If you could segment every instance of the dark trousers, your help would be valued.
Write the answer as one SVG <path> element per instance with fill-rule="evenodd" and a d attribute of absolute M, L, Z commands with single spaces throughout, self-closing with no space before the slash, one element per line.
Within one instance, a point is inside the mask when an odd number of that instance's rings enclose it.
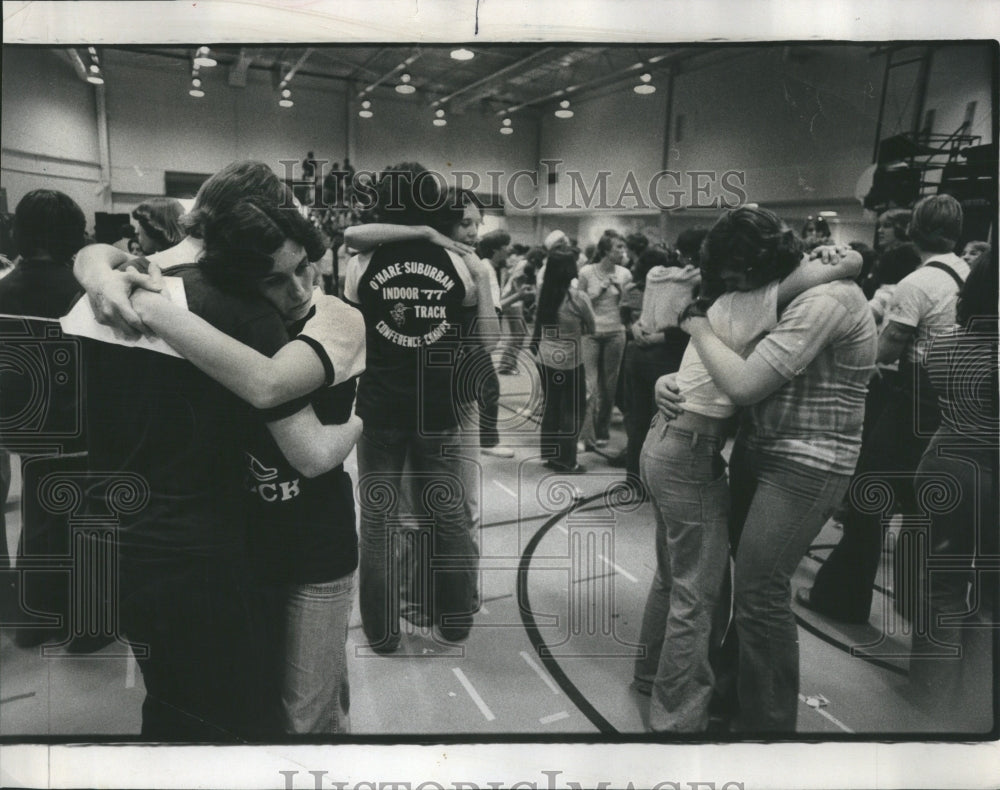
<path fill-rule="evenodd" d="M 120 568 L 120 626 L 133 647 L 146 689 L 146 698 L 143 704 L 141 735 L 148 740 L 166 742 L 237 742 L 260 738 L 264 698 L 258 625 L 252 615 L 246 565 L 227 557 L 165 560 L 148 556 L 140 558 L 123 553 Z"/>
<path fill-rule="evenodd" d="M 545 399 L 541 425 L 541 449 L 556 448 L 556 455 L 551 460 L 560 465 L 570 468 L 576 465 L 576 450 L 577 438 L 582 427 L 586 408 L 586 381 L 583 365 L 566 370 L 552 368 L 542 365 L 545 384 Z"/>
<path fill-rule="evenodd" d="M 995 564 L 998 548 L 996 485 L 997 447 L 970 443 L 967 436 L 938 432 L 931 440 L 915 475 L 918 492 L 925 487 L 939 491 L 954 483 L 950 500 L 940 498 L 931 516 L 928 549 L 918 588 L 922 599 L 914 625 L 909 680 L 919 690 L 927 705 L 950 720 L 971 721 L 969 714 L 992 696 L 991 643 L 996 627 L 998 576 Z"/>
<path fill-rule="evenodd" d="M 652 418 L 655 413 L 654 390 L 656 380 L 661 376 L 677 371 L 689 337 L 678 329 L 676 336 L 668 332 L 668 343 L 642 347 L 633 342 L 627 343 L 624 361 L 624 422 L 627 438 L 626 472 L 634 480 L 639 480 L 639 459 Z"/>
<path fill-rule="evenodd" d="M 455 400 L 461 403 L 470 403 L 474 400 L 478 407 L 479 432 L 480 446 L 484 448 L 496 447 L 499 443 L 498 421 L 500 388 L 499 379 L 489 351 L 479 342 L 472 342 L 461 357 L 456 374 L 456 385 Z"/>
<path fill-rule="evenodd" d="M 811 601 L 817 608 L 835 618 L 847 621 L 863 622 L 869 619 L 873 596 L 873 588 L 879 565 L 886 526 L 893 511 L 916 512 L 916 506 L 913 488 L 914 475 L 930 437 L 915 430 L 914 400 L 912 396 L 897 392 L 889 398 L 863 444 L 857 468 L 849 493 L 843 521 L 843 536 L 818 572 L 811 593 Z M 895 588 L 899 591 L 909 586 L 900 577 L 901 571 L 896 571 Z"/>

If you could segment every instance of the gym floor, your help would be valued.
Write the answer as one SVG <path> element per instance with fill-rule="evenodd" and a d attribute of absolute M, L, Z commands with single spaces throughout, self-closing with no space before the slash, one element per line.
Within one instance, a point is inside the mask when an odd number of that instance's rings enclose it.
<path fill-rule="evenodd" d="M 481 456 L 481 610 L 469 639 L 459 646 L 441 641 L 432 630 L 402 622 L 405 637 L 398 653 L 380 657 L 367 650 L 356 607 L 349 635 L 352 732 L 357 735 L 523 735 L 596 737 L 643 733 L 649 700 L 631 688 L 632 667 L 645 597 L 654 571 L 653 522 L 649 504 L 630 505 L 617 494 L 624 473 L 593 452 L 580 455 L 589 472 L 574 477 L 552 473 L 538 459 L 536 423 L 530 418 L 533 383 L 524 373 L 502 377 L 501 437 L 516 452 L 513 459 Z M 910 690 L 906 676 L 909 624 L 896 618 L 887 595 L 879 591 L 869 624 L 846 627 L 799 608 L 801 679 L 798 730 L 806 739 L 848 734 L 908 737 L 986 734 L 993 726 L 993 682 L 957 717 L 928 708 Z M 143 693 L 141 676 L 125 646 L 112 644 L 93 654 L 71 655 L 60 649 L 17 646 L 9 630 L 0 630 L 0 737 L 29 740 L 34 736 L 124 736 L 138 734 Z M 793 589 L 808 585 L 831 545 L 839 539 L 839 526 L 828 522 L 793 579 Z M 969 657 L 988 679 L 993 673 L 993 632 L 985 630 L 976 655 Z M 14 548 L 21 525 L 18 474 L 7 507 L 8 538 Z M 624 446 L 624 430 L 616 424 L 606 453 L 611 457 Z M 886 588 L 885 574 L 880 572 L 879 589 Z M 353 455 L 348 465 L 356 480 Z"/>

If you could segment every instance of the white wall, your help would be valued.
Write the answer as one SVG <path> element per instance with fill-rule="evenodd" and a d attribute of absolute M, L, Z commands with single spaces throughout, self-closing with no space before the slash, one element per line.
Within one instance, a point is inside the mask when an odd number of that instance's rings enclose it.
<path fill-rule="evenodd" d="M 58 189 L 73 198 L 90 217 L 103 206 L 99 195 L 100 169 L 97 140 L 95 87 L 77 78 L 72 67 L 49 49 L 3 47 L 2 97 L 3 119 L 0 130 L 0 184 L 6 189 L 9 210 L 13 210 L 26 192 L 43 187 Z"/>

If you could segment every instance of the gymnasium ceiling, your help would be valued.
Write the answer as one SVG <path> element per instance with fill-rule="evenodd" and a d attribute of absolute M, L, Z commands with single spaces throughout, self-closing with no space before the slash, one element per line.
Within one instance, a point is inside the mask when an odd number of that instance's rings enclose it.
<path fill-rule="evenodd" d="M 665 85 L 668 71 L 694 67 L 719 57 L 720 48 L 689 46 L 584 46 L 568 44 L 531 44 L 467 46 L 475 55 L 469 60 L 455 60 L 450 53 L 461 45 L 422 46 L 391 45 L 373 46 L 217 46 L 210 50 L 232 85 L 244 84 L 249 69 L 271 72 L 276 86 L 291 73 L 291 80 L 303 76 L 329 80 L 353 92 L 357 98 L 395 88 L 404 72 L 411 75 L 410 83 L 426 103 L 458 112 L 477 104 L 486 111 L 538 112 L 563 99 L 575 99 L 623 84 L 639 84 L 640 74 L 649 73 L 653 84 Z M 195 54 L 195 47 L 120 45 L 101 48 L 107 60 L 164 66 L 167 59 L 190 64 Z M 78 48 L 86 61 L 86 48 Z"/>

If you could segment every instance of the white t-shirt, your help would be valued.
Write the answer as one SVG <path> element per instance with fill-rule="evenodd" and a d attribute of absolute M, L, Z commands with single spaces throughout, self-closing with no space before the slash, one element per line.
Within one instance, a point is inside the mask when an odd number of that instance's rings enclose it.
<path fill-rule="evenodd" d="M 713 330 L 722 342 L 745 358 L 753 349 L 757 341 L 777 324 L 778 284 L 776 280 L 767 286 L 747 292 L 729 292 L 718 298 L 709 310 L 707 316 Z M 716 385 L 692 343 L 688 343 L 676 377 L 676 383 L 685 401 L 683 407 L 687 411 L 714 418 L 725 419 L 736 413 L 736 406 Z"/>
<path fill-rule="evenodd" d="M 947 272 L 926 265 L 933 261 L 938 261 L 950 267 L 964 281 L 969 275 L 970 267 L 963 259 L 953 253 L 945 253 L 933 257 L 898 283 L 885 319 L 917 330 L 914 340 L 904 352 L 909 362 L 922 362 L 929 342 L 936 336 L 954 326 L 958 289 L 955 281 Z"/>

